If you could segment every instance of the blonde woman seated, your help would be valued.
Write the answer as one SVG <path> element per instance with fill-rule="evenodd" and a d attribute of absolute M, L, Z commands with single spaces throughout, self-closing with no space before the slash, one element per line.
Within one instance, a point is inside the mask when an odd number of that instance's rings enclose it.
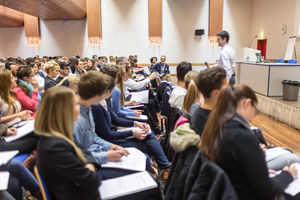
<path fill-rule="evenodd" d="M 37 148 L 37 163 L 38 169 L 45 181 L 54 199 L 61 200 L 70 199 L 74 200 L 93 199 L 99 199 L 99 195 L 98 188 L 100 184 L 100 179 L 93 165 L 87 163 L 86 159 L 80 149 L 75 144 L 73 138 L 73 123 L 77 120 L 80 110 L 75 97 L 75 93 L 70 89 L 66 87 L 56 87 L 54 88 L 50 88 L 45 94 L 41 102 L 37 115 L 35 126 L 35 132 L 41 136 Z"/>
<path fill-rule="evenodd" d="M 78 84 L 80 80 L 80 76 L 77 74 L 71 74 L 70 76 L 66 77 L 59 82 L 56 86 L 58 87 L 61 86 L 65 86 L 62 84 L 66 81 L 64 80 L 68 80 L 69 89 L 70 87 L 75 93 L 76 94 L 77 94 L 78 88 Z"/>

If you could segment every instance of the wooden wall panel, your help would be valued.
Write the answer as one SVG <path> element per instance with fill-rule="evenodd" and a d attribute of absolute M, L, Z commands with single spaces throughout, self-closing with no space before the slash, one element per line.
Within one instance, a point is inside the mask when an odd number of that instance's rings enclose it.
<path fill-rule="evenodd" d="M 5 6 L 27 14 L 38 17 L 45 20 L 62 20 L 83 19 L 86 14 L 86 0 L 0 0 L 0 4 Z"/>
<path fill-rule="evenodd" d="M 25 33 L 27 37 L 38 37 L 40 36 L 39 23 L 39 19 L 37 17 L 25 14 L 24 15 L 24 21 Z"/>
<path fill-rule="evenodd" d="M 86 0 L 87 14 L 88 35 L 89 38 L 93 37 L 102 38 L 102 31 L 101 12 L 101 0 Z"/>
<path fill-rule="evenodd" d="M 209 37 L 214 37 L 216 36 L 218 32 L 222 31 L 223 27 L 223 0 L 210 0 L 209 9 Z"/>
<path fill-rule="evenodd" d="M 148 0 L 148 4 L 149 22 L 149 38 L 161 38 L 162 36 L 162 0 Z"/>
<path fill-rule="evenodd" d="M 23 17 L 23 13 L 19 12 L 9 8 L 0 5 L 0 27 L 18 27 L 23 25 L 24 21 Z"/>

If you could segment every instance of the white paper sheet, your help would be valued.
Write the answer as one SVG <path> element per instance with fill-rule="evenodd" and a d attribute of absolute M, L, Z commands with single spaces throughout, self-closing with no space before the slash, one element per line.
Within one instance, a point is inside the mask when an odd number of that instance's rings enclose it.
<path fill-rule="evenodd" d="M 289 194 L 293 196 L 294 196 L 300 192 L 300 165 L 299 163 L 295 163 L 297 170 L 298 174 L 298 178 L 296 179 L 291 183 L 289 185 L 285 190 L 285 193 Z"/>
<path fill-rule="evenodd" d="M 271 148 L 266 150 L 266 154 L 265 158 L 267 162 L 274 159 L 279 156 L 284 155 L 282 154 L 287 154 L 291 153 L 291 152 L 283 148 L 279 147 L 273 147 L 275 148 Z"/>
<path fill-rule="evenodd" d="M 21 127 L 17 129 L 17 134 L 14 136 L 9 136 L 5 137 L 6 142 L 9 142 L 14 141 L 20 138 L 25 136 L 34 131 L 34 120 L 29 121 L 28 123 Z"/>
<path fill-rule="evenodd" d="M 149 118 L 145 115 L 140 115 L 139 117 L 133 116 L 126 116 L 127 119 L 138 120 L 140 120 L 147 121 L 148 119 Z"/>
<path fill-rule="evenodd" d="M 1 151 L 0 154 L 0 166 L 6 164 L 7 164 L 8 161 L 12 159 L 15 155 L 17 155 L 19 151 L 17 150 L 13 150 L 15 151 Z"/>
<path fill-rule="evenodd" d="M 103 181 L 102 182 L 101 186 L 99 188 L 100 195 L 103 200 L 115 198 L 135 193 L 151 189 L 157 187 L 157 184 L 149 174 L 148 172 L 144 171 L 145 172 L 141 172 L 116 178 Z"/>
<path fill-rule="evenodd" d="M 143 108 L 144 106 L 144 104 L 139 104 L 141 105 L 128 106 L 125 107 L 129 109 L 139 108 Z"/>
<path fill-rule="evenodd" d="M 143 152 L 142 152 L 135 148 L 125 148 L 129 153 L 129 155 L 128 156 L 124 156 L 117 162 L 109 162 L 109 161 L 105 164 L 100 165 L 105 168 L 117 168 L 130 170 L 135 171 L 145 171 L 146 165 L 146 157 Z"/>
<path fill-rule="evenodd" d="M 144 104 L 148 104 L 149 98 L 149 90 L 142 90 L 144 91 L 135 92 L 133 93 L 131 98 L 130 101 L 134 101 L 139 102 Z"/>
<path fill-rule="evenodd" d="M 1 171 L 3 172 L 0 172 L 0 190 L 6 190 L 8 185 L 9 176 L 9 172 L 5 171 Z"/>

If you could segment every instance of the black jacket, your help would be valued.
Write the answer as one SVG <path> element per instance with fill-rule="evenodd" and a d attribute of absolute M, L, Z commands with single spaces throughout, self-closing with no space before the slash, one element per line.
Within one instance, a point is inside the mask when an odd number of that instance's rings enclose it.
<path fill-rule="evenodd" d="M 223 137 L 220 146 L 220 153 L 217 160 L 217 164 L 222 167 L 227 174 L 241 199 L 273 199 L 276 194 L 281 194 L 293 179 L 291 175 L 286 171 L 285 171 L 273 178 L 269 178 L 268 169 L 266 165 L 265 156 L 259 145 L 259 141 L 250 129 L 248 124 L 242 116 L 236 113 L 236 116 L 225 124 L 223 131 Z"/>
<path fill-rule="evenodd" d="M 194 200 L 203 200 L 207 199 L 212 200 L 237 200 L 239 199 L 228 177 L 224 171 L 218 165 L 213 162 L 209 160 L 203 155 L 199 152 L 198 152 L 193 162 L 187 177 L 185 184 L 184 196 L 183 199 Z"/>
<path fill-rule="evenodd" d="M 156 63 L 153 67 L 153 72 L 158 72 L 160 74 L 164 75 L 164 76 L 168 74 L 170 74 L 169 66 L 166 62 L 165 65 L 164 71 L 162 71 L 162 64 L 163 63 L 160 62 Z"/>
<path fill-rule="evenodd" d="M 87 199 L 85 200 L 95 199 L 95 200 L 99 199 L 99 195 L 98 188 L 100 184 L 100 178 L 96 172 L 92 172 L 85 168 L 85 164 L 77 156 L 73 148 L 69 143 L 62 139 L 55 137 L 44 137 L 42 136 L 39 141 L 37 151 L 37 165 L 38 169 L 45 181 L 54 199 L 61 200 L 80 200 Z"/>
<path fill-rule="evenodd" d="M 45 91 L 50 88 L 55 86 L 56 84 L 56 82 L 48 76 L 46 76 L 44 85 L 44 89 Z"/>
<path fill-rule="evenodd" d="M 193 161 L 198 150 L 196 146 L 190 146 L 189 148 L 182 152 L 176 154 L 171 166 L 167 181 L 166 182 L 164 190 L 166 196 L 165 200 L 182 200 L 184 191 L 185 184 L 184 184 L 188 174 L 192 161 Z"/>

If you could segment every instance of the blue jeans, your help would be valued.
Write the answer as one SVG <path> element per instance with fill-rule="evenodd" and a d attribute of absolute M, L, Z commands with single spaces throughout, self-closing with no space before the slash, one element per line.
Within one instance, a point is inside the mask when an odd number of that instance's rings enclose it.
<path fill-rule="evenodd" d="M 119 145 L 125 147 L 134 147 L 147 154 L 151 156 L 153 156 L 157 163 L 159 168 L 162 169 L 169 168 L 171 164 L 168 160 L 161 146 L 158 141 L 153 132 L 151 134 L 147 136 L 147 138 L 141 141 L 137 139 L 123 139 L 115 140 L 111 141 L 111 142 Z"/>
<path fill-rule="evenodd" d="M 3 166 L 0 167 L 0 171 L 8 171 L 10 172 L 10 176 L 7 190 L 16 200 L 21 199 L 22 199 L 22 186 L 27 190 L 29 190 L 31 194 L 34 194 L 41 190 L 37 181 L 31 172 L 18 161 L 13 159 L 7 163 L 7 165 Z"/>

